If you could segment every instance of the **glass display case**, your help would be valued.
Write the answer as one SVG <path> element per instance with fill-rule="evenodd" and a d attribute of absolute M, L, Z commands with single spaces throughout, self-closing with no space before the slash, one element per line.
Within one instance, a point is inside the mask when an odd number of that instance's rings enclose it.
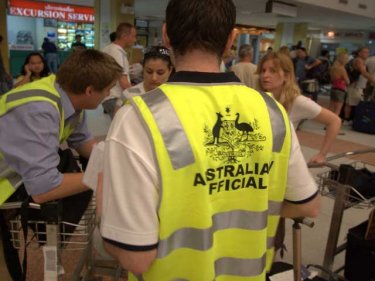
<path fill-rule="evenodd" d="M 75 35 L 81 35 L 81 42 L 85 44 L 87 48 L 94 48 L 94 28 L 93 24 L 86 23 L 82 23 L 68 22 L 59 21 L 57 25 L 57 45 L 58 49 L 66 51 L 71 49 L 71 45 L 75 42 Z"/>

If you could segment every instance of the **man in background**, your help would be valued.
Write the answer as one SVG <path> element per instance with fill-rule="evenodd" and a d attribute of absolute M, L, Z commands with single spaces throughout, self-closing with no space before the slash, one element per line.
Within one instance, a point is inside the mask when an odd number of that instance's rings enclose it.
<path fill-rule="evenodd" d="M 59 57 L 57 52 L 57 48 L 55 44 L 48 39 L 50 38 L 45 37 L 42 46 L 42 48 L 44 52 L 44 56 L 45 58 L 50 71 L 53 73 L 57 73 L 57 70 L 60 62 L 59 61 Z"/>
<path fill-rule="evenodd" d="M 254 88 L 256 87 L 258 79 L 258 75 L 256 74 L 257 66 L 251 62 L 253 62 L 253 49 L 251 45 L 247 44 L 244 44 L 240 46 L 239 51 L 239 62 L 233 66 L 232 67 L 231 69 L 241 81 L 242 82 L 249 87 Z"/>
<path fill-rule="evenodd" d="M 75 37 L 75 42 L 71 45 L 72 49 L 76 50 L 77 49 L 86 49 L 86 45 L 85 44 L 81 42 L 82 38 L 82 36 L 78 34 Z"/>
<path fill-rule="evenodd" d="M 125 48 L 131 48 L 136 41 L 136 30 L 134 26 L 128 23 L 120 23 L 116 30 L 116 37 L 114 41 L 105 47 L 101 50 L 114 58 L 118 64 L 122 67 L 123 71 L 122 75 L 110 92 L 110 95 L 103 101 L 102 105 L 105 113 L 107 113 L 113 118 L 115 112 L 116 104 L 117 100 L 120 99 L 122 91 L 126 89 L 131 87 L 129 72 L 129 64 L 127 52 L 126 53 Z"/>
<path fill-rule="evenodd" d="M 368 82 L 375 86 L 375 76 L 371 74 L 368 70 L 366 65 L 366 61 L 369 56 L 369 47 L 360 47 L 357 52 L 357 56 L 351 61 L 347 64 L 352 64 L 353 70 L 357 74 L 352 76 L 349 72 L 348 75 L 351 80 L 347 90 L 347 97 L 345 105 L 345 120 L 344 124 L 351 124 L 350 120 L 352 116 L 352 111 L 353 107 L 357 106 L 364 98 L 364 90 L 366 87 Z M 351 77 L 357 77 L 354 79 Z"/>

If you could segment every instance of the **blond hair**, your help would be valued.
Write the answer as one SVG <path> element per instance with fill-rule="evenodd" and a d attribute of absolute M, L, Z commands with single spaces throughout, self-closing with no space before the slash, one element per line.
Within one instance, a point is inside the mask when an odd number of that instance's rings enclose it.
<path fill-rule="evenodd" d="M 258 66 L 257 72 L 260 76 L 264 63 L 267 61 L 272 60 L 274 64 L 277 71 L 283 70 L 285 76 L 285 80 L 278 100 L 284 107 L 288 111 L 290 110 L 295 98 L 301 94 L 300 90 L 296 82 L 293 63 L 290 57 L 286 55 L 281 53 L 272 52 L 265 55 L 260 62 Z"/>

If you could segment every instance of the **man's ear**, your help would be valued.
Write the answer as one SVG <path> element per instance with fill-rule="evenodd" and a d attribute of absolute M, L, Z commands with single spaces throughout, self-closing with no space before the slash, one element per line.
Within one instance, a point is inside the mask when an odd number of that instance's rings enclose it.
<path fill-rule="evenodd" d="M 88 96 L 92 96 L 94 92 L 94 90 L 92 86 L 87 86 L 85 91 L 85 95 Z"/>
<path fill-rule="evenodd" d="M 225 48 L 224 53 L 231 49 L 232 46 L 235 39 L 236 39 L 238 32 L 238 30 L 237 29 L 233 29 L 229 35 L 227 41 Z"/>
<path fill-rule="evenodd" d="M 169 49 L 171 48 L 170 43 L 170 42 L 169 38 L 167 34 L 167 30 L 166 23 L 163 23 L 162 30 L 162 35 L 163 41 L 166 47 Z"/>

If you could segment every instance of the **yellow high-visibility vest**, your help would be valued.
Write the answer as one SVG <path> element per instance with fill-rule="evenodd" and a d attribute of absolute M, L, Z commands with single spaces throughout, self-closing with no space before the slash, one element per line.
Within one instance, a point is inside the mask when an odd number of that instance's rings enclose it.
<path fill-rule="evenodd" d="M 272 263 L 274 239 L 286 186 L 291 140 L 289 120 L 284 109 L 268 93 L 259 93 L 245 86 L 234 83 L 210 84 L 190 84 L 168 83 L 142 96 L 134 97 L 131 101 L 147 125 L 151 133 L 160 173 L 161 187 L 161 197 L 158 211 L 159 223 L 159 240 L 156 259 L 149 270 L 141 276 L 131 275 L 129 280 L 161 281 L 166 280 L 210 281 L 263 280 Z"/>
<path fill-rule="evenodd" d="M 60 95 L 54 86 L 55 80 L 56 78 L 54 74 L 47 77 L 34 82 L 25 84 L 10 91 L 0 97 L 0 117 L 4 115 L 9 111 L 17 107 L 30 102 L 38 102 L 43 101 L 51 103 L 59 113 L 60 117 L 59 137 L 60 143 L 66 140 L 74 130 L 74 126 L 70 124 L 64 128 L 64 111 L 62 107 L 61 99 Z M 0 151 L 0 206 L 9 198 L 22 183 L 22 178 L 14 171 L 8 167 L 4 160 L 3 156 Z M 80 118 L 81 119 L 83 115 L 81 113 Z"/>

